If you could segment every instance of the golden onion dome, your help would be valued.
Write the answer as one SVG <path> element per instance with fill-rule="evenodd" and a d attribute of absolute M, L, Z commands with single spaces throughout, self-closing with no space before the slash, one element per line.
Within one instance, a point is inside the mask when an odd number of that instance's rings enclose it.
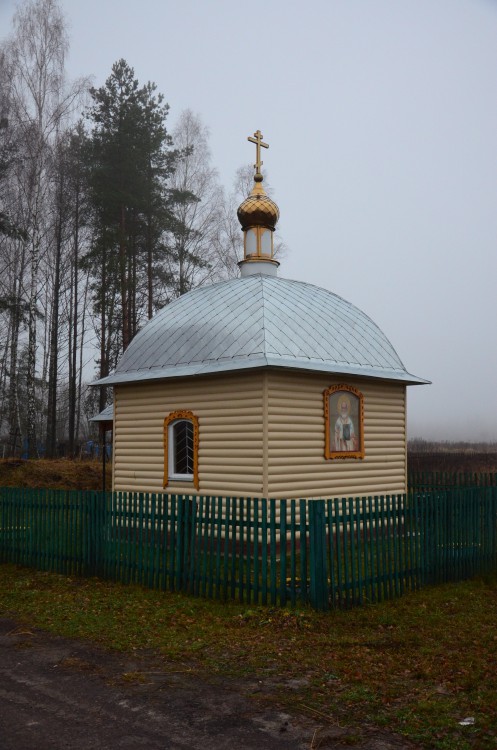
<path fill-rule="evenodd" d="M 267 196 L 261 184 L 262 180 L 262 175 L 256 174 L 254 187 L 251 193 L 240 205 L 237 212 L 237 215 L 243 230 L 255 226 L 262 226 L 274 231 L 279 216 L 279 209 L 276 203 Z"/>

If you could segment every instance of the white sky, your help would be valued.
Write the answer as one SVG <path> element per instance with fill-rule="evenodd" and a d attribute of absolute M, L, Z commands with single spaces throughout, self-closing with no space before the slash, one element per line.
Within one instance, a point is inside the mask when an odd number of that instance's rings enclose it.
<path fill-rule="evenodd" d="M 368 313 L 389 337 L 409 372 L 433 381 L 433 385 L 408 388 L 409 436 L 442 439 L 497 440 L 497 247 L 497 2 L 490 0 L 274 0 L 251 3 L 232 0 L 60 0 L 70 27 L 71 49 L 68 70 L 70 78 L 93 74 L 95 85 L 102 86 L 116 60 L 122 57 L 133 67 L 140 82 L 155 81 L 171 108 L 171 127 L 183 108 L 192 108 L 210 128 L 213 161 L 228 189 L 237 167 L 255 158 L 246 137 L 260 128 L 271 148 L 262 155 L 281 212 L 280 231 L 290 250 L 279 271 L 282 276 L 306 281 L 332 290 Z M 15 2 L 0 0 L 0 37 L 8 33 Z"/>

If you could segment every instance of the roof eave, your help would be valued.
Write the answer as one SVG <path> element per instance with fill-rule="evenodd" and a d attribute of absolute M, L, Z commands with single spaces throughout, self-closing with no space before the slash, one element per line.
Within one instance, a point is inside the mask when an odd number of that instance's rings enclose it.
<path fill-rule="evenodd" d="M 238 361 L 232 360 L 225 362 L 206 362 L 166 368 L 153 368 L 147 371 L 141 370 L 114 374 L 93 382 L 91 386 L 112 386 L 184 377 L 189 377 L 267 367 L 290 369 L 296 371 L 306 371 L 327 373 L 331 374 L 355 376 L 399 382 L 409 385 L 419 385 L 428 384 L 432 382 L 401 370 L 377 368 L 367 365 L 332 363 L 314 360 L 303 361 L 288 360 L 278 357 L 273 357 L 259 356 Z"/>

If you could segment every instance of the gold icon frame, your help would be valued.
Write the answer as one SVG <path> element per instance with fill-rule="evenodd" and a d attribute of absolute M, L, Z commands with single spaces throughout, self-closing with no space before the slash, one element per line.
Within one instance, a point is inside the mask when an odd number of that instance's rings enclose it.
<path fill-rule="evenodd" d="M 361 459 L 365 458 L 364 437 L 364 396 L 359 390 L 344 383 L 328 387 L 323 393 L 325 424 L 325 459 Z M 353 431 L 349 438 L 346 442 L 350 442 L 354 445 L 352 450 L 343 449 L 337 450 L 335 436 L 336 426 L 340 420 L 336 418 L 338 404 L 342 393 L 344 394 L 343 401 L 349 403 L 349 411 L 350 425 Z"/>

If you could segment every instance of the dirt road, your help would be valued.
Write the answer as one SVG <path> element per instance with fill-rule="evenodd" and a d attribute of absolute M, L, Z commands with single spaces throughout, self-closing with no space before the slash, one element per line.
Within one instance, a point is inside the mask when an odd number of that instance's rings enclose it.
<path fill-rule="evenodd" d="M 350 730 L 316 723 L 304 717 L 287 715 L 270 702 L 260 700 L 265 692 L 262 683 L 226 683 L 198 678 L 187 665 L 184 669 L 167 663 L 156 654 L 132 656 L 105 651 L 88 643 L 52 636 L 40 631 L 23 627 L 7 619 L 0 619 L 0 750 L 91 750 L 146 749 L 241 750 L 300 750 L 314 748 L 342 748 L 351 744 Z M 354 746 L 369 750 L 399 750 L 413 747 L 393 736 L 367 731 L 355 736 Z"/>

